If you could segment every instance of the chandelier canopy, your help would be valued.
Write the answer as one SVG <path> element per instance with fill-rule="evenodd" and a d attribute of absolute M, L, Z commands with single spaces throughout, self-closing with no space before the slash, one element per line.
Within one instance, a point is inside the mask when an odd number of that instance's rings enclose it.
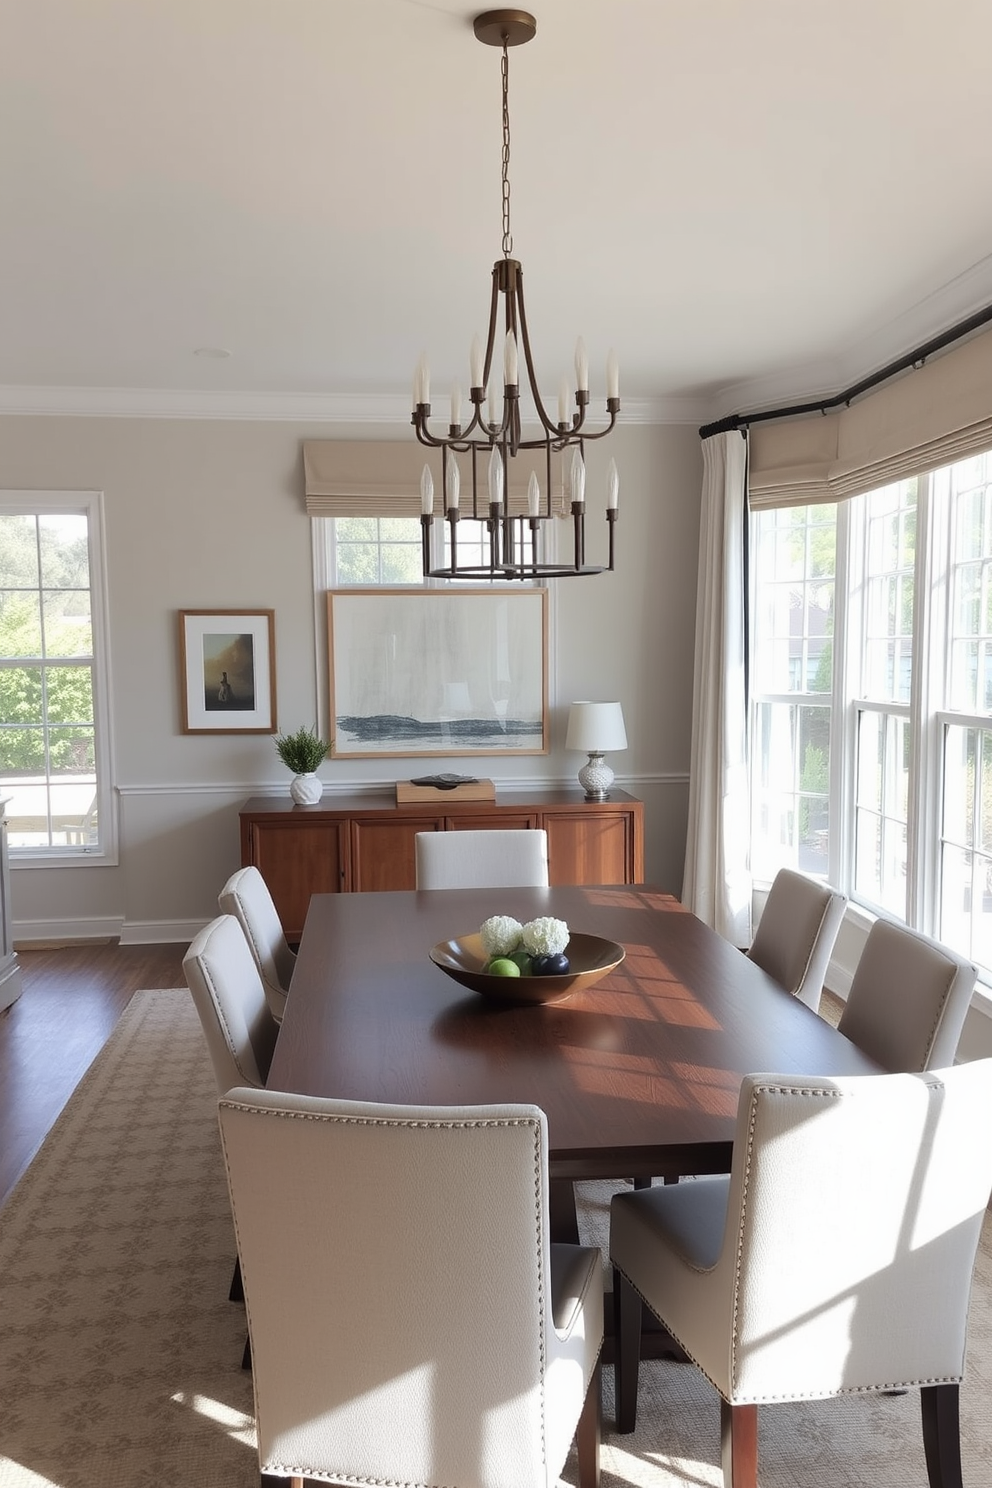
<path fill-rule="evenodd" d="M 477 335 L 470 350 L 469 418 L 461 423 L 461 389 L 453 386 L 447 435 L 430 431 L 429 365 L 422 357 L 414 378 L 412 422 L 419 442 L 441 452 L 441 485 L 448 542 L 448 563 L 432 567 L 431 538 L 434 516 L 434 476 L 425 464 L 421 484 L 424 577 L 511 580 L 590 575 L 613 569 L 619 483 L 615 461 L 610 461 L 605 495 L 609 562 L 598 567 L 585 563 L 585 441 L 602 439 L 614 429 L 620 406 L 617 358 L 611 349 L 606 363 L 606 424 L 592 433 L 585 425 L 590 396 L 588 358 L 581 336 L 576 346 L 574 411 L 570 411 L 570 390 L 566 376 L 561 379 L 556 421 L 547 412 L 537 384 L 525 310 L 522 265 L 511 256 L 509 163 L 508 48 L 528 42 L 536 32 L 536 18 L 521 10 L 492 10 L 475 17 L 474 32 L 479 41 L 502 48 L 502 257 L 494 263 L 488 330 L 484 350 Z M 489 562 L 459 563 L 457 538 L 462 474 L 459 458 L 466 456 L 471 487 L 471 517 L 486 522 Z M 572 518 L 572 562 L 542 561 L 545 534 L 555 514 Z M 541 428 L 540 434 L 522 437 L 520 402 L 520 350 L 529 391 Z M 524 512 L 522 497 L 511 498 L 514 464 L 521 451 L 532 451 Z M 488 392 L 499 327 L 503 382 L 502 409 L 491 409 Z"/>

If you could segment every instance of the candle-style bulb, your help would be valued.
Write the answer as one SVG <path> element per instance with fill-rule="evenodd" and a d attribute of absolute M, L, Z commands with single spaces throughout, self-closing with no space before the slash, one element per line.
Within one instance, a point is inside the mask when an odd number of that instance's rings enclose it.
<path fill-rule="evenodd" d="M 588 392 L 589 384 L 589 373 L 588 356 L 583 338 L 580 336 L 577 341 L 575 355 L 576 386 L 579 391 Z"/>
<path fill-rule="evenodd" d="M 607 398 L 619 398 L 619 375 L 618 362 L 615 350 L 611 349 L 608 355 L 606 369 Z"/>
<path fill-rule="evenodd" d="M 584 503 L 585 481 L 585 466 L 580 450 L 576 448 L 573 454 L 571 468 L 571 498 L 573 503 Z"/>
<path fill-rule="evenodd" d="M 420 487 L 421 491 L 421 509 L 422 515 L 431 515 L 433 511 L 434 493 L 434 486 L 432 474 L 429 467 L 425 464 L 422 471 Z"/>
<path fill-rule="evenodd" d="M 459 505 L 460 487 L 460 473 L 456 458 L 449 451 L 445 479 L 445 487 L 446 505 L 448 510 L 457 509 Z"/>
<path fill-rule="evenodd" d="M 558 425 L 568 425 L 570 417 L 569 409 L 570 401 L 570 387 L 567 377 L 563 375 L 561 379 L 558 402 Z"/>
<path fill-rule="evenodd" d="M 414 381 L 414 404 L 429 404 L 429 383 L 430 379 L 429 366 L 425 355 L 422 355 L 417 365 Z"/>
<path fill-rule="evenodd" d="M 470 374 L 472 387 L 481 387 L 483 383 L 483 352 L 480 340 L 477 334 L 473 336 L 470 351 Z"/>
<path fill-rule="evenodd" d="M 511 330 L 507 332 L 504 345 L 504 381 L 506 386 L 517 386 L 518 380 L 518 355 L 516 338 Z"/>
<path fill-rule="evenodd" d="M 615 459 L 611 458 L 609 463 L 607 475 L 607 509 L 616 510 L 618 506 L 619 478 Z"/>
<path fill-rule="evenodd" d="M 503 500 L 504 478 L 503 463 L 498 448 L 493 447 L 488 469 L 488 484 L 490 503 L 497 506 L 502 506 Z"/>
<path fill-rule="evenodd" d="M 461 392 L 458 383 L 454 383 L 451 390 L 450 407 L 450 424 L 454 427 L 460 427 L 461 417 Z"/>
<path fill-rule="evenodd" d="M 538 517 L 540 510 L 540 488 L 536 473 L 532 471 L 529 478 L 527 497 L 529 517 Z"/>

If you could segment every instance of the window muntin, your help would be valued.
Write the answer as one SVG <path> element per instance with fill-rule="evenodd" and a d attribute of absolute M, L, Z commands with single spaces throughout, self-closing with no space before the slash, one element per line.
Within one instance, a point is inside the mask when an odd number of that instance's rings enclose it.
<path fill-rule="evenodd" d="M 884 909 L 903 921 L 907 919 L 907 869 L 910 735 L 908 718 L 859 706 L 856 711 L 857 727 L 854 857 L 853 880 L 855 893 L 865 902 Z"/>
<path fill-rule="evenodd" d="M 860 611 L 853 632 L 862 641 L 849 669 L 855 695 L 854 836 L 853 891 L 862 901 L 906 921 L 908 913 L 908 823 L 912 734 L 909 715 L 913 676 L 919 482 L 915 476 L 867 494 L 852 508 L 851 527 L 864 553 Z M 859 603 L 856 589 L 848 598 L 849 605 Z"/>
<path fill-rule="evenodd" d="M 88 492 L 72 504 L 0 497 L 0 797 L 7 797 L 5 812 L 12 861 L 63 862 L 95 857 L 105 861 L 113 840 L 108 824 L 109 777 L 104 673 L 99 519 L 100 499 Z"/>
<path fill-rule="evenodd" d="M 421 526 L 417 518 L 368 517 L 338 517 L 329 520 L 333 550 L 334 587 L 381 585 L 410 585 L 422 583 Z"/>
<path fill-rule="evenodd" d="M 988 971 L 992 966 L 992 729 L 974 728 L 947 723 L 945 729 L 943 808 L 940 847 L 940 935 Z"/>
<path fill-rule="evenodd" d="M 367 586 L 419 586 L 425 583 L 422 568 L 422 528 L 419 518 L 339 517 L 322 519 L 328 548 L 326 570 L 330 587 Z M 460 518 L 457 525 L 458 563 L 484 567 L 489 563 L 487 523 L 482 519 Z M 434 567 L 450 562 L 450 528 L 446 521 L 435 519 L 432 530 L 435 547 Z M 532 537 L 528 525 L 514 522 L 514 542 L 523 541 L 525 558 L 530 559 L 532 552 Z"/>
<path fill-rule="evenodd" d="M 793 865 L 829 877 L 866 908 L 906 920 L 973 958 L 986 982 L 992 982 L 992 451 L 850 500 L 842 511 L 827 506 L 759 512 L 753 519 L 756 582 L 753 625 L 752 758 L 752 870 L 757 881 L 770 881 L 779 867 Z M 797 660 L 807 577 L 808 532 L 826 513 L 837 534 L 837 572 L 847 576 L 836 594 L 836 630 L 847 638 L 843 657 L 821 653 L 823 699 L 798 691 L 810 666 Z M 817 858 L 799 813 L 812 733 L 799 727 L 800 710 L 819 701 L 830 714 L 833 760 L 822 803 L 828 821 L 826 854 Z M 794 612 L 786 646 L 782 621 L 761 585 L 782 581 Z M 764 555 L 784 543 L 792 567 Z"/>
<path fill-rule="evenodd" d="M 909 703 L 912 671 L 917 510 L 917 482 L 915 478 L 886 487 L 863 498 L 867 543 L 865 574 L 865 620 L 863 628 L 863 669 L 860 696 L 880 702 Z"/>
<path fill-rule="evenodd" d="M 754 567 L 755 633 L 761 640 L 754 648 L 754 705 L 752 713 L 752 753 L 754 776 L 752 838 L 752 871 L 759 877 L 772 877 L 780 865 L 826 875 L 829 846 L 829 780 L 831 733 L 832 650 L 836 545 L 835 507 L 773 509 L 756 518 Z"/>

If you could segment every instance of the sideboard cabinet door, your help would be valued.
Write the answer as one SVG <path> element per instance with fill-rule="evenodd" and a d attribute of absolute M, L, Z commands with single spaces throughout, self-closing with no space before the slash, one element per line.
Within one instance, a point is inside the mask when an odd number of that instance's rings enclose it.
<path fill-rule="evenodd" d="M 242 865 L 252 864 L 260 870 L 272 896 L 287 938 L 296 942 L 301 937 L 311 895 L 315 893 L 341 892 L 349 890 L 347 820 L 324 819 L 302 815 L 289 821 L 269 820 L 242 821 Z"/>
<path fill-rule="evenodd" d="M 357 817 L 351 821 L 352 889 L 359 891 L 385 891 L 412 890 L 416 888 L 415 836 L 418 832 L 443 830 L 443 819 L 436 816 L 413 817 L 381 814 L 365 818 Z"/>
<path fill-rule="evenodd" d="M 618 884 L 636 882 L 643 879 L 643 863 L 637 864 L 637 841 L 634 814 L 600 809 L 593 805 L 580 812 L 558 813 L 550 810 L 543 813 L 542 822 L 548 835 L 549 873 L 551 885 Z"/>

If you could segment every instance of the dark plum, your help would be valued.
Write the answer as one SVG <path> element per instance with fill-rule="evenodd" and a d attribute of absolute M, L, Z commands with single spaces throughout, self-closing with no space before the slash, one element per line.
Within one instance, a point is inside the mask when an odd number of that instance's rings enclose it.
<path fill-rule="evenodd" d="M 568 957 L 562 953 L 533 956 L 531 963 L 531 973 L 535 976 L 560 975 L 566 974 L 571 969 Z"/>

